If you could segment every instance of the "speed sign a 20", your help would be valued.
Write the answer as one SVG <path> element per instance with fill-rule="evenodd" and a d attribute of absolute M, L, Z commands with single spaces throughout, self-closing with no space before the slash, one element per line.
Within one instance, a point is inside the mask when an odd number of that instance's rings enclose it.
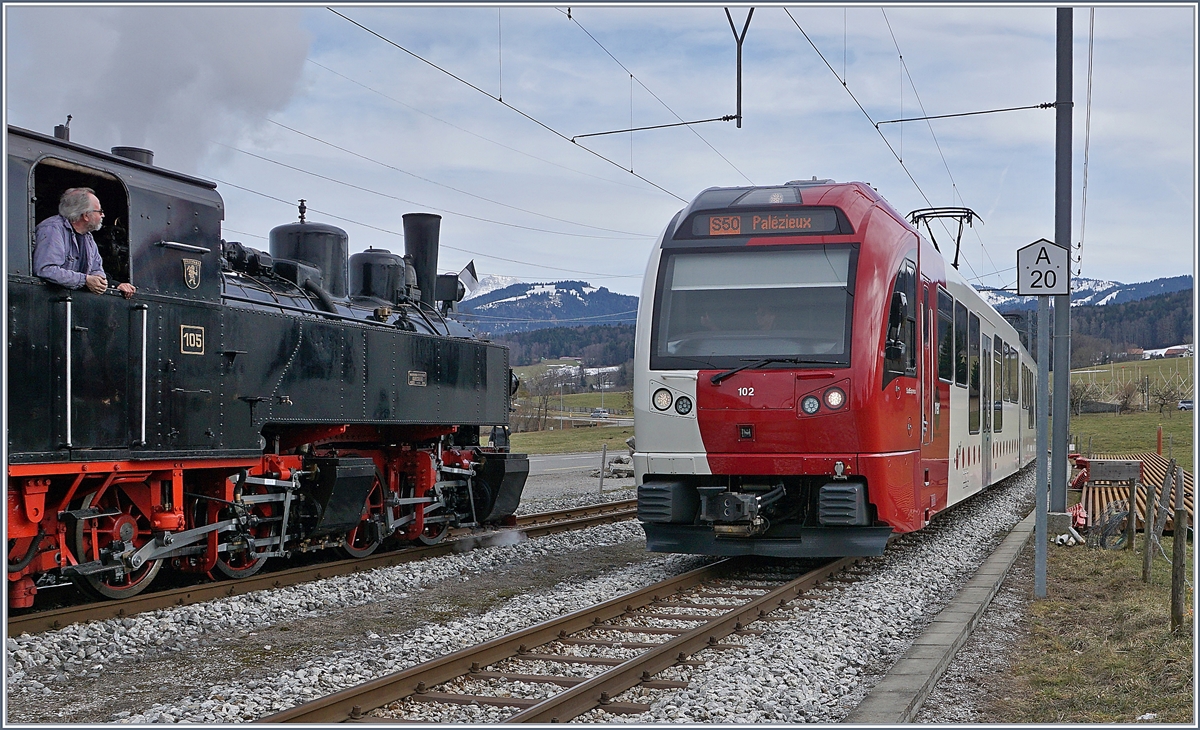
<path fill-rule="evenodd" d="M 1018 295 L 1027 296 L 1068 295 L 1070 291 L 1070 280 L 1068 251 L 1045 239 L 1041 239 L 1019 249 L 1017 255 L 1018 279 L 1017 283 Z"/>

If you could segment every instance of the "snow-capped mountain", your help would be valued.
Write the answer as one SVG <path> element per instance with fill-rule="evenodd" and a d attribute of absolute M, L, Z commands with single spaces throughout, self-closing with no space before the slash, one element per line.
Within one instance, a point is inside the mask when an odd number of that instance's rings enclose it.
<path fill-rule="evenodd" d="M 1193 288 L 1193 280 L 1191 274 L 1131 284 L 1078 277 L 1072 280 L 1071 307 L 1096 305 L 1098 306 L 1136 301 L 1155 296 Z M 1037 297 L 1022 297 L 1010 292 L 981 287 L 977 287 L 983 297 L 1000 312 L 1037 309 Z"/>
<path fill-rule="evenodd" d="M 465 301 L 478 298 L 497 290 L 521 283 L 519 277 L 492 275 L 487 275 L 480 279 L 478 285 L 474 291 L 467 294 L 463 301 Z"/>
<path fill-rule="evenodd" d="M 614 293 L 603 287 L 596 287 L 582 281 L 566 281 L 535 283 L 522 282 L 514 277 L 488 275 L 481 279 L 479 287 L 458 305 L 459 318 L 478 332 L 492 336 L 557 327 L 575 327 L 603 324 L 633 324 L 636 318 L 638 297 Z M 1078 277 L 1072 281 L 1072 306 L 1102 306 L 1137 301 L 1153 296 L 1191 289 L 1193 285 L 1192 275 L 1185 275 L 1132 284 Z M 980 287 L 980 293 L 1000 312 L 1037 309 L 1037 297 L 1021 297 L 1009 292 Z"/>
<path fill-rule="evenodd" d="M 489 277 L 481 279 L 481 287 L 469 297 L 458 304 L 459 318 L 477 331 L 496 335 L 555 327 L 571 327 L 604 324 L 633 324 L 636 318 L 638 297 L 614 293 L 603 287 L 594 287 L 583 281 L 564 281 L 544 283 L 517 282 L 502 286 L 505 277 Z"/>

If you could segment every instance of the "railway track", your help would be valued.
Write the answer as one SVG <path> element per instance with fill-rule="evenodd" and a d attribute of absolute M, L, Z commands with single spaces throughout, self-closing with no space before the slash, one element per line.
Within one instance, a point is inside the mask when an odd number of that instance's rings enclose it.
<path fill-rule="evenodd" d="M 635 518 L 636 514 L 636 499 L 518 516 L 514 526 L 478 535 L 468 530 L 451 531 L 447 540 L 432 546 L 422 546 L 375 554 L 361 559 L 347 559 L 281 570 L 238 580 L 226 580 L 141 594 L 124 600 L 88 603 L 9 617 L 7 622 L 8 636 L 42 632 L 81 622 L 124 617 L 158 609 L 191 604 L 268 589 L 279 588 L 325 578 L 383 568 L 512 540 L 512 533 L 517 532 L 525 539 Z"/>
<path fill-rule="evenodd" d="M 259 719 L 264 723 L 405 722 L 404 709 L 429 703 L 490 705 L 515 708 L 505 722 L 565 722 L 597 708 L 604 712 L 634 714 L 649 710 L 649 705 L 618 697 L 635 686 L 647 690 L 684 688 L 688 683 L 654 676 L 675 665 L 701 665 L 705 662 L 688 659 L 700 651 L 734 649 L 738 644 L 725 642 L 731 635 L 764 633 L 748 627 L 756 621 L 771 621 L 770 614 L 825 580 L 855 580 L 834 576 L 860 559 L 844 557 L 786 581 L 738 576 L 739 559 L 727 560 L 697 569 L 614 599 Z M 535 697 L 513 697 L 513 683 L 539 686 Z M 581 676 L 563 667 L 588 667 L 592 676 Z M 616 649 L 628 656 L 598 655 Z M 557 673 L 536 670 L 546 666 L 558 667 Z"/>

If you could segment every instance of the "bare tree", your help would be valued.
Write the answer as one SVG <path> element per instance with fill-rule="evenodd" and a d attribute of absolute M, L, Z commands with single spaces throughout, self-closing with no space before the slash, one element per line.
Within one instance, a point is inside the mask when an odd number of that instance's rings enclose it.
<path fill-rule="evenodd" d="M 1081 415 L 1083 406 L 1087 402 L 1097 400 L 1100 394 L 1100 389 L 1095 384 L 1076 380 L 1070 383 L 1069 401 L 1071 409 L 1075 415 Z"/>
<path fill-rule="evenodd" d="M 1183 392 L 1179 384 L 1171 379 L 1161 382 L 1155 382 L 1150 388 L 1150 397 L 1153 404 L 1157 406 L 1160 415 L 1166 408 L 1169 415 L 1173 416 L 1177 403 L 1183 397 Z"/>
<path fill-rule="evenodd" d="M 1138 393 L 1138 386 L 1137 382 L 1131 380 L 1120 385 L 1116 392 L 1116 398 L 1121 413 L 1130 412 L 1134 410 L 1134 405 L 1137 399 Z"/>

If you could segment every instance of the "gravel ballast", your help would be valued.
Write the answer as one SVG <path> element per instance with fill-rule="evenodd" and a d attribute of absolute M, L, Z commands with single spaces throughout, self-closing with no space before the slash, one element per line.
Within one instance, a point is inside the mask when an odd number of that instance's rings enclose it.
<path fill-rule="evenodd" d="M 244 722 L 602 601 L 701 565 L 707 558 L 645 554 L 643 533 L 637 522 L 625 522 L 280 589 L 8 639 L 6 675 L 9 722 Z M 787 608 L 788 621 L 764 623 L 766 635 L 736 637 L 743 649 L 699 654 L 706 667 L 672 669 L 670 676 L 691 682 L 684 690 L 633 691 L 617 699 L 651 703 L 650 712 L 623 717 L 594 712 L 579 720 L 603 722 L 836 722 L 848 713 L 1029 508 L 1033 478 L 1029 470 L 934 521 L 926 530 L 896 540 L 885 555 L 860 563 L 863 581 L 824 586 L 812 610 Z M 519 510 L 526 513 L 632 497 L 631 480 L 606 484 L 605 494 L 590 493 L 597 480 L 583 477 L 587 493 L 545 490 Z M 514 708 L 425 706 L 420 717 L 441 722 L 493 722 L 514 713 Z M 505 688 L 516 696 L 541 696 L 547 685 L 515 683 Z M 566 673 L 562 665 L 520 671 Z M 595 670 L 576 666 L 580 677 Z"/>

